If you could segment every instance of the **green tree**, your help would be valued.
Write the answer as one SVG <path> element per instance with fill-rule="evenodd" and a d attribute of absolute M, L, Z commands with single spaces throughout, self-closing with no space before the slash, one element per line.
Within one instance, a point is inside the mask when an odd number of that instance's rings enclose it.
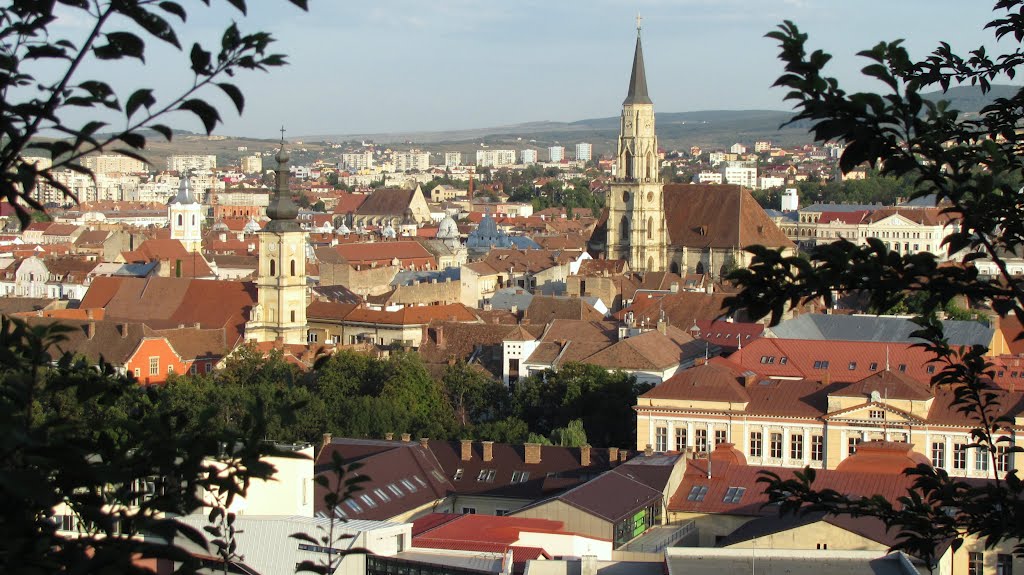
<path fill-rule="evenodd" d="M 1022 177 L 1018 129 L 1024 119 L 1024 90 L 989 103 L 978 115 L 963 116 L 946 103 L 927 100 L 921 93 L 967 83 L 988 92 L 993 79 L 1013 78 L 1024 61 L 1022 0 L 997 0 L 995 19 L 987 26 L 997 38 L 1014 45 L 1011 51 L 995 56 L 983 47 L 960 57 L 944 42 L 923 60 L 913 61 L 900 41 L 883 42 L 859 54 L 868 61 L 862 72 L 885 85 L 885 93 L 847 93 L 824 70 L 831 56 L 807 49 L 808 37 L 789 21 L 767 36 L 779 41 L 785 72 L 775 83 L 789 90 L 786 97 L 797 106 L 793 121 L 807 123 L 818 142 L 835 141 L 847 145 L 839 165 L 845 172 L 866 163 L 887 177 L 911 179 L 915 198 L 933 193 L 945 213 L 960 224 L 942 243 L 961 265 L 943 265 L 929 253 L 894 253 L 874 239 L 862 247 L 845 241 L 816 247 L 808 261 L 761 247 L 752 247 L 753 265 L 731 275 L 743 291 L 726 303 L 732 309 L 745 308 L 754 318 L 769 314 L 776 323 L 787 307 L 812 299 L 831 305 L 834 293 L 867 292 L 874 309 L 889 309 L 913 294 L 923 294 L 919 334 L 942 366 L 931 384 L 952 389 L 955 407 L 974 428 L 972 448 L 989 453 L 991 469 L 997 469 L 998 447 L 1018 452 L 1009 438 L 1012 425 L 992 388 L 993 365 L 986 360 L 984 346 L 960 349 L 948 346 L 933 313 L 954 298 L 986 303 L 996 313 L 1024 319 L 1024 285 L 1008 269 L 1006 254 L 1019 253 L 1024 233 L 1024 211 L 1016 184 Z M 1015 470 L 1000 472 L 995 480 L 982 485 L 965 483 L 929 466 L 920 465 L 905 472 L 914 477 L 913 488 L 897 502 L 876 498 L 853 499 L 831 491 L 814 491 L 814 471 L 808 468 L 787 481 L 770 474 L 765 477 L 771 498 L 785 511 L 823 510 L 832 513 L 879 518 L 900 536 L 896 547 L 924 558 L 933 566 L 939 542 L 952 541 L 955 549 L 970 535 L 990 546 L 1009 541 L 1024 553 L 1024 523 L 1020 520 L 1024 486 Z M 995 277 L 980 276 L 971 264 L 981 257 L 994 263 L 1000 273 Z"/>
<path fill-rule="evenodd" d="M 0 570 L 6 573 L 100 572 L 119 573 L 144 572 L 132 564 L 135 556 L 187 561 L 188 555 L 175 546 L 158 542 L 182 535 L 198 543 L 202 535 L 167 518 L 189 513 L 201 507 L 203 491 L 220 492 L 228 503 L 246 487 L 251 478 L 269 478 L 274 468 L 259 459 L 271 451 L 263 441 L 265 427 L 261 410 L 255 410 L 235 427 L 245 432 L 223 432 L 186 410 L 157 409 L 159 390 L 141 387 L 129 377 L 118 375 L 109 364 L 97 366 L 54 351 L 71 328 L 59 325 L 29 326 L 17 319 L 1 318 L 0 327 L 0 497 L 5 519 L 0 523 Z M 67 536 L 53 519 L 56 512 L 75 516 L 83 532 L 78 536 Z M 160 484 L 154 495 L 143 491 L 147 479 Z M 223 473 L 213 473 L 212 459 L 218 459 L 227 467 Z M 225 453 L 223 445 L 234 446 Z"/>
<path fill-rule="evenodd" d="M 27 225 L 32 210 L 44 210 L 33 192 L 40 181 L 73 198 L 73 193 L 56 178 L 53 172 L 64 168 L 91 175 L 79 162 L 88 153 L 112 151 L 145 161 L 141 154 L 152 131 L 170 141 L 173 130 L 162 122 L 179 111 L 198 116 L 209 134 L 221 120 L 219 111 L 205 99 L 212 89 L 219 89 L 240 113 L 244 107 L 244 96 L 230 78 L 244 70 L 263 70 L 285 64 L 283 55 L 267 53 L 273 38 L 266 32 L 244 34 L 232 23 L 212 49 L 194 42 L 185 62 L 194 80 L 177 94 L 163 95 L 147 87 L 121 94 L 102 76 L 117 77 L 117 62 L 131 58 L 146 62 L 146 40 L 155 40 L 184 51 L 176 31 L 196 9 L 171 1 L 129 0 L 59 1 L 66 17 L 84 23 L 88 31 L 84 38 L 63 37 L 54 25 L 56 0 L 14 0 L 0 8 L 0 69 L 0 93 L 3 97 L 0 112 L 0 193 L 15 209 L 23 225 Z M 88 108 L 123 113 L 123 126 L 104 133 L 108 123 L 94 118 L 77 127 L 65 119 L 73 108 Z M 96 76 L 82 78 L 84 61 L 108 62 Z M 53 165 L 40 165 L 25 158 L 32 149 L 50 154 Z M 59 133 L 68 139 L 39 139 L 45 133 Z M 228 0 L 244 14 L 246 0 Z M 305 9 L 306 0 L 288 0 Z"/>

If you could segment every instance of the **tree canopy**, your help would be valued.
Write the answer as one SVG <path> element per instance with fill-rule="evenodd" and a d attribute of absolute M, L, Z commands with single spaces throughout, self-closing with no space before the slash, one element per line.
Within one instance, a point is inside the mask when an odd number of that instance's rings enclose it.
<path fill-rule="evenodd" d="M 943 365 L 931 384 L 953 389 L 956 407 L 975 428 L 970 448 L 989 453 L 993 470 L 999 447 L 1017 453 L 1010 436 L 1012 422 L 1004 418 L 992 389 L 993 366 L 985 359 L 985 347 L 950 348 L 933 313 L 954 299 L 984 303 L 995 313 L 1024 319 L 1024 288 L 1019 277 L 1009 273 L 1008 260 L 1019 257 L 1024 230 L 1024 210 L 1017 187 L 1022 175 L 1019 128 L 1024 117 L 1024 90 L 986 106 L 980 114 L 965 116 L 942 101 L 923 99 L 922 92 L 966 83 L 987 91 L 994 80 L 1014 77 L 1023 60 L 1024 14 L 1022 0 L 995 1 L 996 18 L 986 26 L 997 38 L 1014 44 L 1012 50 L 995 56 L 982 46 L 961 57 L 944 42 L 922 60 L 913 61 L 901 41 L 883 42 L 858 54 L 868 61 L 862 72 L 885 86 L 884 93 L 847 93 L 825 70 L 831 56 L 808 48 L 808 36 L 789 20 L 767 36 L 778 41 L 786 72 L 776 81 L 797 109 L 792 122 L 806 122 L 817 141 L 845 144 L 840 166 L 845 172 L 867 163 L 883 176 L 912 182 L 914 197 L 930 196 L 958 224 L 942 243 L 955 265 L 944 265 L 930 253 L 893 253 L 875 239 L 862 246 L 843 240 L 814 248 L 808 260 L 761 247 L 752 247 L 753 263 L 730 276 L 743 290 L 726 303 L 733 309 L 745 308 L 753 317 L 768 315 L 777 323 L 786 307 L 815 299 L 831 305 L 834 295 L 859 290 L 869 294 L 874 309 L 889 309 L 910 298 L 919 314 L 920 335 Z M 940 542 L 952 541 L 955 550 L 968 537 L 979 537 L 989 546 L 1011 541 L 1021 553 L 1024 536 L 1022 485 L 1015 469 L 981 485 L 952 478 L 944 470 L 922 465 L 905 471 L 914 477 L 914 488 L 897 502 L 876 498 L 853 499 L 834 492 L 813 490 L 814 471 L 808 468 L 789 481 L 772 474 L 765 478 L 771 498 L 786 511 L 822 510 L 834 513 L 876 517 L 900 535 L 897 547 L 933 561 Z M 981 259 L 991 261 L 1001 272 L 994 277 L 981 276 L 973 263 Z"/>

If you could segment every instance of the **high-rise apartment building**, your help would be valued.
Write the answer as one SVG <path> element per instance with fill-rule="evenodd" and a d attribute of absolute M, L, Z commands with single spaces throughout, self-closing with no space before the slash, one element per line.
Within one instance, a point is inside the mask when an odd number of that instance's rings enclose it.
<path fill-rule="evenodd" d="M 757 171 L 756 162 L 733 161 L 723 163 L 721 169 L 723 183 L 728 184 L 738 185 L 752 189 L 756 188 L 757 184 Z"/>
<path fill-rule="evenodd" d="M 174 155 L 167 158 L 167 169 L 171 171 L 185 172 L 191 170 L 212 170 L 216 168 L 217 160 L 215 155 Z"/>
<path fill-rule="evenodd" d="M 562 162 L 565 158 L 565 148 L 562 146 L 552 146 L 548 148 L 549 162 L 553 163 L 557 163 Z"/>
<path fill-rule="evenodd" d="M 461 165 L 462 161 L 462 156 L 461 152 L 455 151 L 450 151 L 444 153 L 444 163 L 445 167 L 456 167 Z"/>
<path fill-rule="evenodd" d="M 524 165 L 536 164 L 538 160 L 538 155 L 537 150 L 531 149 L 525 149 L 520 151 L 520 163 Z"/>
<path fill-rule="evenodd" d="M 516 161 L 516 155 L 515 150 L 495 150 L 487 149 L 485 150 L 477 150 L 476 155 L 476 165 L 483 167 L 501 167 L 515 165 Z"/>
<path fill-rule="evenodd" d="M 246 174 L 262 173 L 263 169 L 263 165 L 262 156 L 258 154 L 256 154 L 249 156 L 245 156 L 241 158 L 241 171 Z"/>
<path fill-rule="evenodd" d="M 83 158 L 82 163 L 83 166 L 93 171 L 94 174 L 120 173 L 136 173 L 148 171 L 147 164 L 139 160 L 118 154 L 107 154 L 105 155 L 96 155 Z"/>
<path fill-rule="evenodd" d="M 374 166 L 373 152 L 369 151 L 354 153 L 346 153 L 342 154 L 342 166 L 344 170 L 355 171 L 366 169 L 372 169 Z"/>
<path fill-rule="evenodd" d="M 580 161 L 587 162 L 592 160 L 592 148 L 591 144 L 587 143 L 578 143 L 575 147 L 575 160 Z"/>
<path fill-rule="evenodd" d="M 407 152 L 399 152 L 395 154 L 395 171 L 402 172 L 413 170 L 424 171 L 429 169 L 429 161 L 430 153 L 418 150 L 411 150 Z"/>

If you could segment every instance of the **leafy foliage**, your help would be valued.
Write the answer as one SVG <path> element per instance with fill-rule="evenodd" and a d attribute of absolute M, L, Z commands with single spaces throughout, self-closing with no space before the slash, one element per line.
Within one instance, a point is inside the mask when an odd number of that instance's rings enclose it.
<path fill-rule="evenodd" d="M 245 433 L 226 433 L 180 409 L 157 409 L 156 390 L 143 388 L 131 379 L 117 374 L 109 365 L 92 366 L 56 350 L 70 328 L 61 325 L 31 326 L 13 318 L 0 319 L 0 450 L 3 454 L 0 470 L 0 502 L 5 512 L 0 525 L 0 570 L 6 572 L 47 573 L 63 571 L 132 573 L 139 569 L 131 564 L 133 555 L 187 561 L 188 555 L 176 547 L 136 536 L 142 532 L 172 541 L 176 533 L 205 546 L 201 534 L 167 517 L 190 513 L 202 506 L 201 494 L 205 491 L 221 493 L 227 503 L 243 492 L 252 478 L 269 478 L 274 468 L 260 459 L 272 449 L 262 441 L 266 426 L 260 409 L 244 416 L 234 428 Z M 83 532 L 77 538 L 58 531 L 57 513 L 74 516 Z M 151 492 L 145 488 L 148 481 L 156 486 Z"/>
<path fill-rule="evenodd" d="M 244 108 L 245 99 L 238 87 L 227 79 L 244 70 L 265 70 L 285 64 L 285 56 L 268 52 L 273 39 L 267 32 L 242 33 L 234 22 L 224 30 L 215 47 L 195 43 L 189 48 L 187 64 L 193 76 L 192 83 L 179 93 L 164 97 L 148 87 L 121 94 L 103 77 L 83 78 L 82 65 L 91 59 L 110 63 L 101 68 L 115 78 L 116 62 L 133 59 L 146 63 L 146 41 L 157 41 L 184 52 L 175 27 L 184 25 L 193 9 L 174 1 L 132 0 L 60 0 L 14 0 L 0 8 L 0 93 L 3 99 L 0 116 L 0 194 L 14 206 L 24 227 L 33 213 L 44 208 L 34 197 L 35 186 L 44 183 L 75 199 L 71 191 L 54 176 L 55 170 L 64 168 L 88 175 L 92 173 L 79 163 L 83 157 L 93 152 L 110 151 L 145 161 L 146 131 L 154 131 L 170 141 L 172 132 L 165 119 L 181 111 L 198 117 L 208 134 L 222 121 L 219 110 L 205 99 L 212 89 L 225 95 L 240 114 Z M 64 121 L 71 108 L 103 109 L 124 114 L 124 126 L 115 128 L 100 120 L 90 120 L 77 127 Z M 82 39 L 59 36 L 54 23 L 64 17 L 86 21 L 89 30 Z M 54 160 L 50 166 L 38 165 L 24 157 L 32 151 L 47 153 Z M 246 0 L 228 0 L 243 15 L 246 11 Z M 58 70 L 52 80 L 40 71 L 53 67 Z M 308 0 L 288 0 L 305 10 Z M 61 139 L 39 139 L 49 133 L 60 133 Z"/>
<path fill-rule="evenodd" d="M 922 327 L 918 332 L 942 367 L 931 382 L 954 391 L 954 405 L 974 427 L 972 448 L 988 453 L 994 470 L 999 446 L 1014 451 L 1008 433 L 1013 422 L 1006 418 L 992 387 L 993 368 L 982 347 L 950 348 L 933 314 L 954 299 L 988 303 L 996 313 L 1024 318 L 1021 278 L 1008 273 L 1007 258 L 1019 253 L 1024 235 L 1024 210 L 1016 187 L 1022 179 L 1018 129 L 1024 117 L 1024 89 L 993 101 L 976 116 L 963 116 L 943 102 L 924 98 L 921 91 L 967 83 L 987 91 L 998 77 L 1013 78 L 1024 59 L 1020 44 L 1024 36 L 1023 1 L 999 0 L 994 5 L 1000 16 L 987 25 L 998 38 L 1016 41 L 1016 49 L 994 57 L 983 46 L 960 57 L 944 43 L 923 60 L 913 61 L 900 41 L 883 42 L 859 54 L 869 62 L 861 71 L 886 86 L 885 93 L 847 93 L 824 70 L 831 57 L 821 51 L 807 51 L 807 36 L 788 20 L 767 36 L 778 41 L 786 71 L 775 84 L 788 89 L 787 99 L 796 104 L 795 122 L 806 122 L 818 142 L 837 141 L 847 145 L 839 164 L 845 172 L 866 163 L 884 176 L 911 180 L 916 198 L 931 193 L 958 226 L 942 243 L 960 265 L 943 265 L 930 253 L 893 253 L 875 239 L 862 246 L 843 241 L 817 247 L 806 260 L 761 247 L 752 247 L 753 263 L 748 269 L 735 271 L 730 277 L 744 289 L 726 303 L 732 309 L 745 308 L 754 316 L 770 315 L 776 323 L 785 308 L 815 298 L 831 304 L 834 293 L 868 292 L 873 309 L 888 310 L 911 297 Z M 990 546 L 1009 540 L 1022 552 L 1022 483 L 1013 469 L 980 486 L 950 478 L 943 470 L 921 466 L 906 471 L 914 478 L 913 489 L 896 503 L 877 498 L 853 499 L 833 492 L 813 490 L 814 471 L 809 469 L 789 481 L 770 474 L 765 477 L 771 498 L 786 511 L 824 510 L 833 513 L 877 517 L 901 535 L 897 547 L 930 559 L 944 541 L 959 546 L 966 536 L 977 536 Z M 1001 271 L 996 277 L 982 277 L 971 263 L 984 257 Z"/>

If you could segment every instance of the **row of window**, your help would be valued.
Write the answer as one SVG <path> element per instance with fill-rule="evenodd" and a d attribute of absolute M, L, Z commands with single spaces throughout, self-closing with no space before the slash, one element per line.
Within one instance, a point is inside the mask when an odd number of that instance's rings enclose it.
<path fill-rule="evenodd" d="M 984 552 L 969 552 L 968 557 L 968 575 L 984 575 Z M 997 554 L 995 575 L 1012 575 L 1013 571 L 1013 556 L 1008 554 Z"/>
<path fill-rule="evenodd" d="M 160 360 L 159 356 L 149 356 L 148 376 L 156 376 L 160 374 Z M 202 368 L 206 373 L 210 373 L 213 369 L 213 361 L 202 362 Z M 190 373 L 194 375 L 198 373 L 200 369 L 200 362 L 193 362 L 189 369 Z M 173 363 L 167 363 L 167 374 L 171 374 L 175 372 Z M 141 377 L 141 368 L 134 368 L 134 376 Z"/>
<path fill-rule="evenodd" d="M 967 443 L 952 443 L 952 460 L 947 462 L 946 443 L 941 441 L 932 443 L 931 450 L 931 458 L 934 466 L 938 468 L 958 470 L 966 470 L 968 466 L 968 449 L 974 449 L 973 469 L 978 472 L 988 472 L 992 458 L 988 449 L 984 447 L 971 448 Z M 995 465 L 997 473 L 1006 473 L 1013 467 L 1013 455 L 1007 446 L 1001 445 L 997 447 Z"/>
<path fill-rule="evenodd" d="M 397 483 L 391 483 L 382 488 L 374 488 L 372 493 L 362 493 L 355 497 L 350 497 L 344 501 L 344 505 L 352 512 L 359 514 L 364 512 L 364 506 L 371 509 L 375 508 L 380 504 L 385 504 L 391 501 L 392 497 L 401 498 L 407 494 L 416 493 L 420 487 L 427 488 L 426 482 L 419 475 L 413 475 L 410 479 L 400 478 Z M 336 506 L 334 510 L 335 516 L 344 518 L 348 515 L 340 506 Z"/>

